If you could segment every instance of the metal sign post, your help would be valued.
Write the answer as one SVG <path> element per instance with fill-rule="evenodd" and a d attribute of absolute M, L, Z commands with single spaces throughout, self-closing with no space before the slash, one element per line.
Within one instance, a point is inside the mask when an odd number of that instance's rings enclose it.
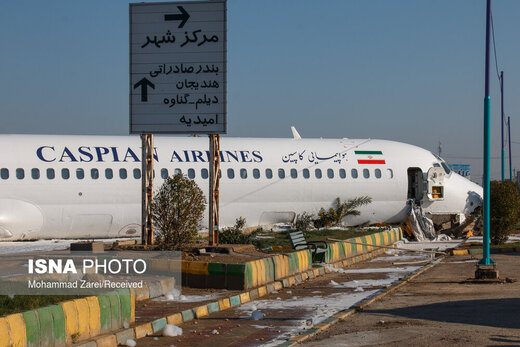
<path fill-rule="evenodd" d="M 209 246 L 218 245 L 219 215 L 219 186 L 220 144 L 220 135 L 209 135 L 210 148 L 210 152 L 209 197 L 210 195 L 209 204 L 209 227 L 208 231 L 209 235 Z"/>
<path fill-rule="evenodd" d="M 153 141 L 153 134 L 141 134 L 142 146 L 142 219 L 142 229 L 141 236 L 143 245 L 154 245 L 153 230 L 152 203 L 153 199 L 153 154 L 154 150 Z"/>
<path fill-rule="evenodd" d="M 210 244 L 218 244 L 218 197 L 219 181 L 218 177 L 219 157 L 219 134 L 226 133 L 226 97 L 227 31 L 226 0 L 206 1 L 160 2 L 150 3 L 133 3 L 129 4 L 130 24 L 130 133 L 141 134 L 143 144 L 142 167 L 142 215 L 143 223 L 142 238 L 143 244 L 153 244 L 153 231 L 151 211 L 153 172 L 153 134 L 209 134 L 213 157 L 210 163 L 210 170 L 213 174 L 210 184 L 209 196 L 210 204 Z"/>

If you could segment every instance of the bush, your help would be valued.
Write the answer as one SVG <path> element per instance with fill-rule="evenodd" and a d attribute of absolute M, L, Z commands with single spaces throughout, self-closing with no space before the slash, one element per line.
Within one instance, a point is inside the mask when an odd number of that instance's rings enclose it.
<path fill-rule="evenodd" d="M 318 214 L 318 219 L 314 221 L 314 225 L 318 228 L 332 226 L 336 226 L 340 224 L 345 217 L 352 215 L 356 216 L 361 214 L 356 208 L 373 202 L 371 198 L 367 196 L 357 197 L 358 198 L 351 199 L 345 202 L 341 202 L 340 197 L 336 198 L 335 203 L 336 207 L 334 208 L 331 207 L 327 212 L 325 209 L 321 208 Z"/>
<path fill-rule="evenodd" d="M 300 230 L 304 232 L 313 229 L 314 226 L 313 221 L 314 217 L 313 214 L 307 213 L 308 212 L 303 212 L 302 214 L 297 216 L 296 220 L 293 227 L 297 230 Z"/>
<path fill-rule="evenodd" d="M 185 248 L 193 243 L 197 234 L 197 230 L 202 219 L 206 203 L 206 200 L 202 191 L 195 182 L 191 180 L 179 173 L 171 177 L 168 177 L 154 196 L 152 206 L 153 220 L 158 243 L 165 249 L 170 249 L 174 250 Z"/>
<path fill-rule="evenodd" d="M 520 217 L 520 194 L 516 185 L 510 181 L 492 181 L 490 187 L 490 223 L 491 243 L 495 245 L 501 244 L 506 242 L 510 233 L 514 230 L 514 228 Z"/>
<path fill-rule="evenodd" d="M 219 234 L 219 244 L 253 244 L 255 240 L 254 240 L 259 230 L 254 231 L 249 234 L 244 234 L 243 229 L 247 220 L 241 217 L 237 219 L 236 218 L 236 222 L 234 226 L 230 228 L 224 228 Z"/>

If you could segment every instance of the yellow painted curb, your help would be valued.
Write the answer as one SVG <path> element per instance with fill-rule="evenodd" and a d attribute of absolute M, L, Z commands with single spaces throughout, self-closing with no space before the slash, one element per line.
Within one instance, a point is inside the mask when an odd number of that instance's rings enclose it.
<path fill-rule="evenodd" d="M 90 337 L 90 313 L 89 306 L 86 299 L 76 299 L 72 301 L 75 303 L 78 314 L 78 324 L 79 340 L 86 339 Z"/>
<path fill-rule="evenodd" d="M 100 310 L 98 298 L 94 296 L 90 296 L 85 298 L 89 309 L 89 320 L 88 318 L 90 335 L 92 337 L 96 336 L 100 334 Z"/>
<path fill-rule="evenodd" d="M 267 287 L 265 286 L 263 286 L 258 288 L 258 293 L 259 297 L 261 297 L 267 295 Z"/>
<path fill-rule="evenodd" d="M 178 325 L 183 323 L 182 313 L 176 313 L 172 315 L 166 317 L 167 319 L 167 323 L 169 324 Z"/>
<path fill-rule="evenodd" d="M 289 340 L 295 342 L 300 343 L 310 338 L 312 336 L 304 334 L 303 334 L 294 337 Z"/>
<path fill-rule="evenodd" d="M 202 305 L 204 306 L 199 306 L 193 309 L 195 313 L 196 317 L 197 318 L 198 318 L 209 315 L 208 309 L 207 305 Z"/>
<path fill-rule="evenodd" d="M 147 323 L 145 324 L 139 325 L 134 327 L 135 335 L 136 339 L 142 338 L 148 335 L 154 334 L 153 333 L 152 323 Z"/>
<path fill-rule="evenodd" d="M 249 302 L 250 300 L 249 292 L 244 292 L 246 293 L 241 293 L 240 296 L 240 300 L 242 304 L 245 303 Z"/>
<path fill-rule="evenodd" d="M 9 330 L 9 326 L 7 321 L 6 318 L 2 317 L 0 319 L 0 347 L 7 347 L 11 346 L 11 342 Z"/>
<path fill-rule="evenodd" d="M 61 302 L 60 306 L 61 305 L 65 315 L 65 323 L 66 341 L 67 345 L 72 343 L 72 335 L 79 334 L 79 321 L 78 312 L 76 306 L 73 301 Z"/>
<path fill-rule="evenodd" d="M 218 302 L 219 306 L 219 310 L 222 311 L 230 308 L 231 307 L 229 298 L 225 298 L 223 299 L 219 299 Z"/>
<path fill-rule="evenodd" d="M 12 347 L 25 347 L 27 343 L 26 338 L 26 331 L 25 322 L 23 318 L 22 314 L 18 313 L 17 314 L 7 315 L 6 319 L 9 325 Z"/>

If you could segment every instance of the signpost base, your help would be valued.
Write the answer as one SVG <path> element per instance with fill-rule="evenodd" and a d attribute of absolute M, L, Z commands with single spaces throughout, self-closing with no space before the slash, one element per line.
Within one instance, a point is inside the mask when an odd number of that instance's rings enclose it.
<path fill-rule="evenodd" d="M 478 264 L 475 273 L 475 279 L 478 280 L 498 280 L 499 278 L 499 273 L 496 264 L 486 265 L 484 265 Z"/>

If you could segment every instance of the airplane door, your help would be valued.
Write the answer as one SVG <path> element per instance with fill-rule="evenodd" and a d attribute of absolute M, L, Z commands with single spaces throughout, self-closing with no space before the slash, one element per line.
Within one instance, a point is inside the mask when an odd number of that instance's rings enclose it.
<path fill-rule="evenodd" d="M 428 197 L 431 201 L 438 200 L 444 200 L 444 181 L 445 173 L 442 167 L 433 167 L 428 170 L 427 176 L 428 186 Z"/>
<path fill-rule="evenodd" d="M 408 194 L 407 198 L 415 200 L 417 202 L 421 201 L 423 197 L 424 184 L 423 179 L 423 174 L 421 168 L 408 168 L 407 173 L 408 171 Z"/>

